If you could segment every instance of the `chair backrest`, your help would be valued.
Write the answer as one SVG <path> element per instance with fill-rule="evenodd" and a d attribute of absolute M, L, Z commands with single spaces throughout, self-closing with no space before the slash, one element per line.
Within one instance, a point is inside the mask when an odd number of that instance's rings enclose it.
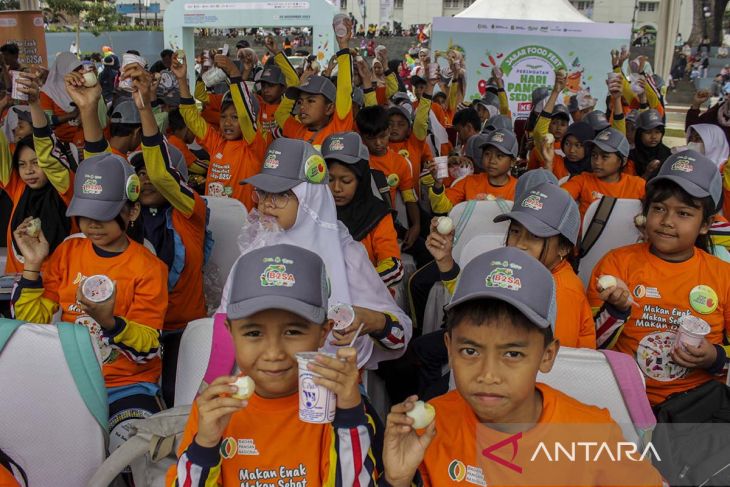
<path fill-rule="evenodd" d="M 586 255 L 579 262 L 579 276 L 587 288 L 594 267 L 610 250 L 635 243 L 640 239 L 641 235 L 634 223 L 635 216 L 641 213 L 642 208 L 640 200 L 630 199 L 617 199 L 614 207 L 605 225 L 601 235 Z M 584 236 L 594 216 L 599 203 L 600 199 L 593 202 L 587 210 L 583 218 L 582 231 L 582 236 Z"/>
<path fill-rule="evenodd" d="M 476 201 L 472 200 L 460 203 L 453 207 L 449 215 L 453 221 L 456 229 L 455 241 L 452 255 L 458 263 L 461 259 L 461 254 L 466 244 L 477 235 L 490 235 L 504 238 L 509 227 L 509 222 L 494 223 L 493 219 L 498 215 L 509 212 L 514 202 L 505 200 L 484 200 Z"/>
<path fill-rule="evenodd" d="M 0 354 L 0 389 L 2 396 L 0 403 L 0 444 L 5 452 L 27 472 L 30 485 L 85 485 L 106 457 L 106 433 L 80 393 L 61 341 L 58 328 L 54 325 L 22 324 L 8 339 Z M 94 353 L 91 339 L 86 330 L 90 346 L 79 349 L 86 352 L 84 357 L 74 357 L 85 365 L 89 376 L 102 377 L 98 357 Z M 96 399 L 106 401 L 106 392 L 101 381 Z M 6 330 L 15 324 L 10 320 L 0 320 L 0 331 Z M 76 327 L 83 332 L 86 328 Z"/>
<path fill-rule="evenodd" d="M 462 269 L 474 258 L 484 253 L 504 246 L 505 244 L 505 237 L 502 235 L 478 235 L 469 240 L 461 251 L 458 263 Z"/>
<path fill-rule="evenodd" d="M 179 349 L 175 383 L 175 389 L 174 406 L 191 404 L 196 396 L 208 366 L 213 339 L 213 318 L 202 318 L 189 323 L 185 329 L 182 336 Z"/>

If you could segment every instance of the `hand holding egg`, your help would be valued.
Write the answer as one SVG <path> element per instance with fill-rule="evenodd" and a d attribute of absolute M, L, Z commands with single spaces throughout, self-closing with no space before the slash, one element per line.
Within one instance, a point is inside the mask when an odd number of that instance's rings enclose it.
<path fill-rule="evenodd" d="M 431 405 L 419 400 L 415 402 L 413 409 L 405 413 L 409 418 L 413 419 L 413 423 L 412 427 L 415 429 L 423 429 L 425 428 L 434 421 L 436 413 L 435 408 Z"/>

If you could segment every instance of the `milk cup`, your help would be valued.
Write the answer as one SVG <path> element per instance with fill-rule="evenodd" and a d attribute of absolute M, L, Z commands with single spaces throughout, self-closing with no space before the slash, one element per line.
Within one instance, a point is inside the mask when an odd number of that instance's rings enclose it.
<path fill-rule="evenodd" d="M 122 63 L 121 67 L 123 72 L 125 66 L 132 64 L 138 64 L 144 68 L 146 61 L 141 57 L 134 54 L 129 53 L 125 53 L 122 57 Z M 118 87 L 126 91 L 130 92 L 134 91 L 133 81 L 130 77 L 126 79 L 121 79 L 119 82 Z"/>
<path fill-rule="evenodd" d="M 434 158 L 436 165 L 437 170 L 436 179 L 443 179 L 449 177 L 448 166 L 448 156 L 439 156 Z"/>
<path fill-rule="evenodd" d="M 352 324 L 355 318 L 355 313 L 353 308 L 350 304 L 338 303 L 329 308 L 327 317 L 334 322 L 333 330 L 344 330 Z"/>
<path fill-rule="evenodd" d="M 84 297 L 90 301 L 96 303 L 100 303 L 110 299 L 114 291 L 114 284 L 112 280 L 105 275 L 92 275 L 84 280 L 81 291 Z"/>
<path fill-rule="evenodd" d="M 348 17 L 346 14 L 341 14 L 341 13 L 334 16 L 333 21 L 333 25 L 335 33 L 337 38 L 345 38 L 348 34 L 348 27 L 345 22 Z"/>
<path fill-rule="evenodd" d="M 308 363 L 315 361 L 315 357 L 319 354 L 334 358 L 334 354 L 318 352 L 301 352 L 296 354 L 298 366 L 299 415 L 300 420 L 304 422 L 317 424 L 330 423 L 334 420 L 336 405 L 336 395 L 328 389 L 315 383 L 313 379 L 320 376 L 307 368 Z"/>
<path fill-rule="evenodd" d="M 227 75 L 221 68 L 217 67 L 213 67 L 201 74 L 201 78 L 204 83 L 206 87 L 210 88 L 218 84 L 223 82 L 227 79 Z"/>
<path fill-rule="evenodd" d="M 700 318 L 690 315 L 685 315 L 681 320 L 676 335 L 674 345 L 675 349 L 681 345 L 684 349 L 688 346 L 696 347 L 700 345 L 705 337 L 710 331 L 710 325 Z"/>
<path fill-rule="evenodd" d="M 23 101 L 28 101 L 28 95 L 19 91 L 18 86 L 19 88 L 18 80 L 20 77 L 21 71 L 11 70 L 10 72 L 12 81 L 11 98 L 16 100 Z"/>

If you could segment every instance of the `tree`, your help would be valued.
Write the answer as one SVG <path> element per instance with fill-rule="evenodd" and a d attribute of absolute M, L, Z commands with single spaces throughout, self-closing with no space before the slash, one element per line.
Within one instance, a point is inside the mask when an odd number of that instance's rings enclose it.
<path fill-rule="evenodd" d="M 82 24 L 96 36 L 105 30 L 110 30 L 113 26 L 119 22 L 119 15 L 113 5 L 107 3 L 83 0 L 46 0 L 47 7 L 45 10 L 56 13 L 56 17 L 65 21 L 67 17 L 71 17 L 75 18 L 76 35 L 76 44 L 80 51 L 80 32 Z"/>
<path fill-rule="evenodd" d="M 0 0 L 0 10 L 16 10 L 20 8 L 19 1 L 17 0 Z"/>
<path fill-rule="evenodd" d="M 693 0 L 693 16 L 692 31 L 688 41 L 695 46 L 705 37 L 709 37 L 712 45 L 718 46 L 722 44 L 723 38 L 723 22 L 725 10 L 730 0 Z"/>

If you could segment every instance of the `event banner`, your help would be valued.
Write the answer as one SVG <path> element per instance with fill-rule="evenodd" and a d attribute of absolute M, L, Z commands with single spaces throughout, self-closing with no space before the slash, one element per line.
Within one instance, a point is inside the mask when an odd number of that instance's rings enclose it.
<path fill-rule="evenodd" d="M 16 43 L 19 48 L 19 64 L 24 65 L 40 65 L 47 66 L 47 57 L 43 14 L 39 11 L 0 11 L 0 35 L 1 43 Z"/>
<path fill-rule="evenodd" d="M 467 69 L 466 100 L 480 98 L 485 92 L 493 67 L 500 67 L 504 74 L 504 83 L 514 118 L 525 118 L 531 110 L 531 93 L 536 87 L 546 86 L 553 87 L 555 70 L 562 68 L 568 72 L 568 82 L 561 101 L 566 104 L 570 96 L 581 90 L 589 89 L 593 97 L 599 98 L 599 106 L 603 106 L 607 91 L 606 78 L 611 69 L 611 50 L 629 44 L 631 29 L 629 24 L 557 22 L 446 17 L 434 18 L 432 30 L 431 49 L 445 51 L 450 48 L 456 48 L 464 52 Z"/>

